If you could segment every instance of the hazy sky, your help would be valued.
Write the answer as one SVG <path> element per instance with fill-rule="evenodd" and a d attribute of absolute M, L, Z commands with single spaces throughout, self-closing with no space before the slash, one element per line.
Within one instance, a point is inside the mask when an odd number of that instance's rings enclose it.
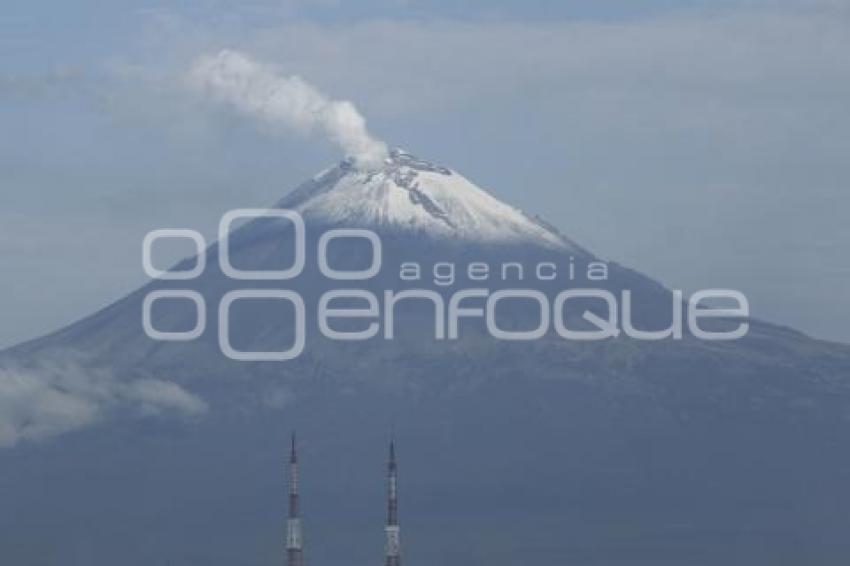
<path fill-rule="evenodd" d="M 271 134 L 233 115 L 215 111 L 186 93 L 178 80 L 197 56 L 232 47 L 304 77 L 327 93 L 356 102 L 376 135 L 426 158 L 453 167 L 504 200 L 541 215 L 598 255 L 630 265 L 678 288 L 733 287 L 747 292 L 756 316 L 802 329 L 816 336 L 850 342 L 850 223 L 846 222 L 850 205 L 850 9 L 842 2 L 629 0 L 569 2 L 447 1 L 424 3 L 402 1 L 89 2 L 11 2 L 0 13 L 0 254 L 4 271 L 0 286 L 0 348 L 53 329 L 114 300 L 143 281 L 139 251 L 143 235 L 153 227 L 194 227 L 211 237 L 224 209 L 271 204 L 290 188 L 340 158 L 336 149 L 321 139 Z"/>

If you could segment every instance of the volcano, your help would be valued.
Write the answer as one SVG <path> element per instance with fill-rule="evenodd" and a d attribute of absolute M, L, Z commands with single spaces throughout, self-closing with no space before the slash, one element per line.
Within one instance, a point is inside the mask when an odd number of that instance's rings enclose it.
<path fill-rule="evenodd" d="M 497 341 L 476 320 L 461 326 L 457 340 L 435 337 L 435 307 L 428 301 L 406 301 L 395 313 L 395 335 L 342 343 L 320 334 L 313 311 L 325 292 L 352 286 L 380 297 L 388 290 L 428 289 L 448 302 L 456 289 L 534 289 L 549 297 L 565 288 L 587 286 L 586 267 L 604 263 L 607 275 L 592 286 L 633 297 L 631 321 L 643 329 L 669 326 L 678 300 L 671 290 L 635 270 L 599 258 L 544 221 L 500 201 L 455 171 L 395 149 L 380 169 L 362 170 L 346 160 L 309 179 L 274 206 L 299 212 L 306 226 L 305 249 L 315 251 L 327 230 L 366 228 L 382 240 L 381 273 L 362 281 L 328 280 L 310 253 L 300 276 L 286 281 L 250 281 L 250 288 L 295 290 L 309 307 L 304 352 L 288 362 L 241 362 L 226 357 L 219 346 L 218 307 L 223 297 L 249 283 L 225 275 L 218 262 L 220 242 L 207 247 L 204 272 L 190 281 L 155 280 L 100 311 L 61 330 L 2 352 L 2 364 L 26 371 L 62 371 L 70 361 L 81 371 L 101 372 L 123 387 L 163 379 L 202 400 L 210 410 L 189 420 L 150 412 L 128 415 L 117 409 L 87 428 L 0 451 L 0 556 L 10 563 L 151 564 L 280 564 L 283 554 L 286 437 L 294 427 L 304 441 L 301 479 L 307 562 L 332 565 L 381 560 L 384 444 L 393 430 L 399 446 L 403 560 L 409 564 L 526 564 L 530 562 L 589 564 L 845 564 L 850 557 L 848 503 L 850 417 L 850 349 L 752 318 L 743 339 L 707 342 L 687 333 L 679 340 L 640 341 L 624 336 L 590 342 L 565 340 L 551 332 L 534 341 Z M 295 234 L 292 223 L 258 217 L 233 229 L 227 238 L 231 265 L 239 270 L 277 270 L 293 263 Z M 142 305 L 149 292 L 185 288 L 202 294 L 207 324 L 197 339 L 177 342 L 152 340 L 142 328 Z M 228 331 L 235 349 L 272 352 L 294 342 L 293 315 L 285 305 L 250 300 L 231 312 Z M 157 330 L 181 332 L 194 327 L 199 313 L 190 301 L 165 302 L 152 313 Z M 328 264 L 355 271 L 369 265 L 374 250 L 352 239 L 328 248 Z M 503 310 L 503 324 L 515 330 L 533 327 L 538 314 L 526 303 Z M 186 258 L 172 270 L 189 271 L 199 258 Z M 400 277 L 412 264 L 419 267 L 419 277 Z M 358 328 L 358 321 L 343 321 L 343 328 Z"/>

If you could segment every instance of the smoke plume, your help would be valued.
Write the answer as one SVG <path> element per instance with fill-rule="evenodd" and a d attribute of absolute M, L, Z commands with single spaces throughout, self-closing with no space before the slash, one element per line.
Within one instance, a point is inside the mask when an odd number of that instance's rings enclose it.
<path fill-rule="evenodd" d="M 298 76 L 283 76 L 273 67 L 259 63 L 240 53 L 229 50 L 224 50 L 217 54 L 202 57 L 195 62 L 189 73 L 189 84 L 215 99 L 232 105 L 239 111 L 271 124 L 295 129 L 304 132 L 320 131 L 341 147 L 347 156 L 354 158 L 358 167 L 369 168 L 379 167 L 387 155 L 387 147 L 385 143 L 372 137 L 366 129 L 365 120 L 351 102 L 332 100 Z"/>

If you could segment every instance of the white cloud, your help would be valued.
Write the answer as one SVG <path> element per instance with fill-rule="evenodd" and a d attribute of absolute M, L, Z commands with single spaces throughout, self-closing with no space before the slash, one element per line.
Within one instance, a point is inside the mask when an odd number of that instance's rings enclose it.
<path fill-rule="evenodd" d="M 204 414 L 208 409 L 208 405 L 200 398 L 191 394 L 175 383 L 154 379 L 141 379 L 128 384 L 122 391 L 124 397 L 132 402 L 136 402 L 145 413 L 156 414 L 169 411 L 181 413 L 187 416 L 198 416 Z"/>
<path fill-rule="evenodd" d="M 47 380 L 30 373 L 6 369 L 0 371 L 0 447 L 14 446 L 19 440 L 35 440 L 59 434 L 88 425 L 95 421 L 101 412 L 98 399 L 94 396 L 65 391 Z"/>
<path fill-rule="evenodd" d="M 147 415 L 169 414 L 186 417 L 198 417 L 209 409 L 205 402 L 176 384 L 162 380 L 149 378 L 123 382 L 104 370 L 87 370 L 72 362 L 32 368 L 10 367 L 0 368 L 0 448 L 14 446 L 20 441 L 45 439 L 84 427 L 125 412 Z"/>

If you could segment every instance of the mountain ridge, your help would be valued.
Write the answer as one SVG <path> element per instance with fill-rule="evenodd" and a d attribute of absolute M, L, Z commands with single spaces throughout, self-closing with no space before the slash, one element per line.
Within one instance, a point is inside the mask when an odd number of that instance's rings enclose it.
<path fill-rule="evenodd" d="M 850 466 L 850 347 L 815 340 L 793 330 L 751 319 L 749 334 L 731 342 L 615 339 L 580 344 L 550 334 L 531 342 L 499 342 L 475 326 L 463 328 L 458 340 L 434 340 L 434 308 L 410 303 L 399 309 L 396 337 L 343 343 L 320 337 L 310 316 L 304 353 L 290 362 L 240 362 L 225 358 L 218 346 L 217 308 L 224 294 L 246 287 L 295 290 L 310 307 L 338 283 L 324 277 L 311 257 L 300 277 L 286 281 L 237 281 L 221 272 L 216 242 L 205 249 L 207 268 L 193 281 L 151 281 L 107 307 L 56 332 L 6 350 L 2 356 L 33 372 L 54 358 L 71 355 L 82 374 L 95 371 L 123 384 L 156 378 L 180 384 L 174 400 L 210 408 L 190 422 L 149 414 L 113 414 L 53 438 L 0 451 L 0 548 L 12 550 L 18 563 L 55 563 L 57 555 L 87 566 L 175 563 L 188 565 L 279 564 L 283 556 L 284 486 L 281 479 L 288 431 L 296 427 L 306 442 L 303 479 L 308 552 L 311 562 L 340 566 L 379 557 L 384 443 L 391 428 L 399 441 L 403 480 L 402 524 L 408 565 L 489 563 L 493 566 L 534 563 L 762 565 L 791 564 L 846 565 Z M 318 206 L 303 206 L 309 250 L 323 231 L 337 227 L 372 227 L 381 234 L 386 267 L 413 260 L 423 263 L 521 260 L 529 264 L 592 259 L 516 212 L 508 239 L 462 239 L 386 175 L 371 187 L 336 186 L 335 180 L 367 181 L 343 162 L 308 182 L 277 204 L 295 208 L 337 188 L 359 195 L 396 191 L 396 203 L 418 223 L 414 229 L 367 206 L 352 226 Z M 206 298 L 207 330 L 190 342 L 161 342 L 146 337 L 141 325 L 143 302 L 149 291 L 192 289 Z M 279 269 L 291 254 L 294 233 L 288 225 L 255 218 L 230 233 L 232 260 L 240 269 Z M 634 320 L 643 329 L 669 325 L 671 290 L 639 272 L 609 261 L 610 278 L 597 284 L 615 294 L 630 289 L 636 298 Z M 288 315 L 269 304 L 249 304 L 231 315 L 232 334 L 240 349 L 273 350 L 292 338 Z M 382 273 L 356 285 L 375 294 L 421 286 L 444 296 L 471 283 L 464 278 L 446 289 L 431 281 L 401 282 L 397 273 Z M 197 313 L 186 301 L 161 308 L 155 324 L 158 329 L 178 331 L 193 327 Z M 332 252 L 333 265 L 354 269 L 370 255 L 349 242 Z M 552 295 L 570 283 L 524 280 L 522 284 Z M 506 323 L 528 325 L 530 308 L 507 309 Z M 444 204 L 452 193 L 424 192 L 444 210 L 465 210 Z M 101 381 L 83 391 L 88 401 L 101 399 Z M 50 394 L 74 394 L 59 378 Z M 514 285 L 514 280 L 487 283 L 490 290 Z M 537 233 L 542 230 L 554 245 L 539 245 Z M 438 227 L 437 238 L 427 237 L 422 227 Z M 174 268 L 190 269 L 191 257 Z"/>
<path fill-rule="evenodd" d="M 382 238 L 385 270 L 362 285 L 375 290 L 424 286 L 443 294 L 462 285 L 495 289 L 513 286 L 535 287 L 551 295 L 569 286 L 582 286 L 582 281 L 503 280 L 471 281 L 464 272 L 447 287 L 425 279 L 414 282 L 401 281 L 393 269 L 407 261 L 419 261 L 425 267 L 442 263 L 515 261 L 533 266 L 535 262 L 563 263 L 602 261 L 543 221 L 536 220 L 514 207 L 505 205 L 452 170 L 418 158 L 405 151 L 393 149 L 383 170 L 361 171 L 348 159 L 319 173 L 284 196 L 275 206 L 299 211 L 307 226 L 307 247 L 314 250 L 318 235 L 331 228 L 370 228 Z M 0 354 L 11 359 L 62 351 L 79 352 L 83 358 L 91 354 L 96 365 L 117 364 L 126 370 L 147 366 L 167 352 L 169 361 L 161 358 L 154 367 L 176 364 L 186 370 L 186 362 L 177 362 L 182 355 L 207 368 L 217 360 L 230 367 L 232 361 L 220 358 L 215 337 L 218 301 L 227 291 L 246 286 L 226 276 L 217 264 L 219 243 L 213 242 L 203 252 L 207 257 L 207 268 L 195 281 L 151 281 L 93 314 L 46 335 L 8 348 Z M 153 341 L 141 332 L 141 309 L 144 296 L 152 290 L 186 288 L 196 289 L 209 299 L 206 315 L 210 328 L 194 343 Z M 229 236 L 234 263 L 242 269 L 267 269 L 291 255 L 293 233 L 288 222 L 257 217 L 234 229 Z M 618 294 L 628 288 L 641 301 L 633 313 L 634 320 L 648 329 L 668 324 L 672 306 L 670 289 L 638 271 L 613 262 L 604 262 L 611 271 L 609 279 L 592 285 Z M 810 343 L 839 352 L 846 346 L 817 341 L 798 331 L 751 318 L 751 334 L 745 345 L 773 336 L 780 343 Z M 313 259 L 309 258 L 302 276 L 283 285 L 301 293 L 310 305 L 317 301 L 320 293 L 340 284 L 321 277 Z M 161 322 L 167 330 L 191 326 L 192 311 L 183 305 L 166 312 Z M 328 253 L 336 263 L 361 263 L 371 252 L 349 244 Z M 290 331 L 256 313 L 260 335 L 288 336 Z M 706 352 L 719 348 L 733 351 L 737 345 L 696 344 Z M 195 260 L 186 257 L 171 269 L 187 270 Z M 526 313 L 513 311 L 514 323 L 525 323 Z M 245 282 L 255 287 L 281 286 L 272 282 Z M 378 352 L 374 343 L 362 343 L 363 352 Z M 413 317 L 427 316 L 421 309 L 409 308 Z M 402 339 L 399 352 L 414 345 Z M 245 364 L 238 371 L 253 371 L 253 365 Z M 656 346 L 648 343 L 635 346 L 648 350 Z M 443 213 L 452 213 L 451 222 L 446 224 Z M 413 196 L 412 189 L 420 191 L 425 198 Z M 383 349 L 398 347 L 389 343 Z M 336 199 L 345 202 L 330 205 Z"/>

